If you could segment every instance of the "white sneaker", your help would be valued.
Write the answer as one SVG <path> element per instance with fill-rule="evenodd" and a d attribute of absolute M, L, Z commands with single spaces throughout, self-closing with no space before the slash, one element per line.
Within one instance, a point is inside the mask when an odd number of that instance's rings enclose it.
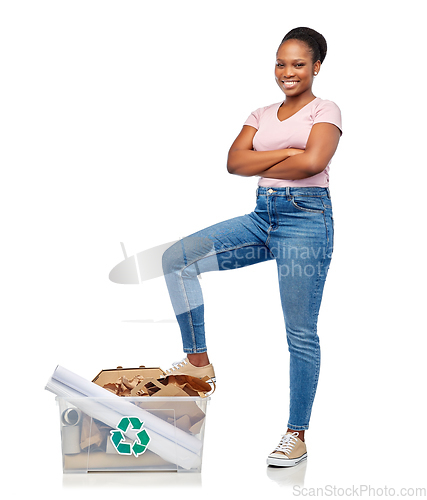
<path fill-rule="evenodd" d="M 281 467 L 292 467 L 296 465 L 307 458 L 307 452 L 305 443 L 299 439 L 298 432 L 289 432 L 283 435 L 279 444 L 273 452 L 267 457 L 267 464 L 269 465 Z"/>
<path fill-rule="evenodd" d="M 187 375 L 195 377 L 201 379 L 216 381 L 215 373 L 212 364 L 207 365 L 202 367 L 197 367 L 191 364 L 187 357 L 179 362 L 173 364 L 171 369 L 165 370 L 166 376 L 173 375 Z"/>

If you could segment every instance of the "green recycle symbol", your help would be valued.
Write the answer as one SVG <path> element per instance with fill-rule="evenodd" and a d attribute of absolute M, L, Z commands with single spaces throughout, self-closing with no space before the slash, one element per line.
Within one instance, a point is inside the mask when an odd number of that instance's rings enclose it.
<path fill-rule="evenodd" d="M 145 452 L 150 439 L 149 435 L 144 429 L 140 430 L 144 424 L 138 417 L 128 417 L 124 416 L 117 426 L 117 430 L 111 430 L 110 433 L 111 434 L 110 439 L 118 453 L 124 455 L 131 455 L 132 453 L 137 457 Z M 125 442 L 125 434 L 128 430 L 131 425 L 131 429 L 137 430 L 135 442 L 131 443 Z"/>

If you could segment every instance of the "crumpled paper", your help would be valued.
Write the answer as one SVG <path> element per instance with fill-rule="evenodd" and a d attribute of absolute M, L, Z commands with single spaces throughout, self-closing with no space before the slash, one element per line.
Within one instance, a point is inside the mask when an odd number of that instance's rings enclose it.
<path fill-rule="evenodd" d="M 131 391 L 145 378 L 140 375 L 135 375 L 132 379 L 128 380 L 126 376 L 119 377 L 114 383 L 109 383 L 104 385 L 103 388 L 108 390 L 113 393 L 119 396 L 126 397 L 131 396 Z"/>
<path fill-rule="evenodd" d="M 81 432 L 80 446 L 82 450 L 84 450 L 90 447 L 92 451 L 100 450 L 105 451 L 106 445 L 106 440 L 109 434 L 110 428 L 106 425 L 101 422 L 96 421 L 87 415 L 83 414 Z"/>

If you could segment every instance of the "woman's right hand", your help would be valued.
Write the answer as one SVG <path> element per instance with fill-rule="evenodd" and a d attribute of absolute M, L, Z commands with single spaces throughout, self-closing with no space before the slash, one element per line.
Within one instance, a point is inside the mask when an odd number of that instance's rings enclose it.
<path fill-rule="evenodd" d="M 305 151 L 306 150 L 295 148 L 287 148 L 286 151 L 288 152 L 288 156 L 294 156 L 298 154 L 304 153 Z"/>

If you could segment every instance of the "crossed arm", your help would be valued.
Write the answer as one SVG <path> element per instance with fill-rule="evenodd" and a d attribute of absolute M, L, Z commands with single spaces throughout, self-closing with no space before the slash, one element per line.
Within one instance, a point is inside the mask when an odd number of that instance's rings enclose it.
<path fill-rule="evenodd" d="M 293 148 L 269 151 L 254 151 L 252 141 L 257 130 L 253 127 L 245 125 L 229 150 L 227 165 L 228 172 L 242 176 L 258 176 L 270 178 L 294 180 L 310 177 L 322 172 L 326 167 L 336 151 L 341 133 L 335 125 L 328 123 L 318 123 L 313 126 L 309 136 L 305 150 Z"/>

